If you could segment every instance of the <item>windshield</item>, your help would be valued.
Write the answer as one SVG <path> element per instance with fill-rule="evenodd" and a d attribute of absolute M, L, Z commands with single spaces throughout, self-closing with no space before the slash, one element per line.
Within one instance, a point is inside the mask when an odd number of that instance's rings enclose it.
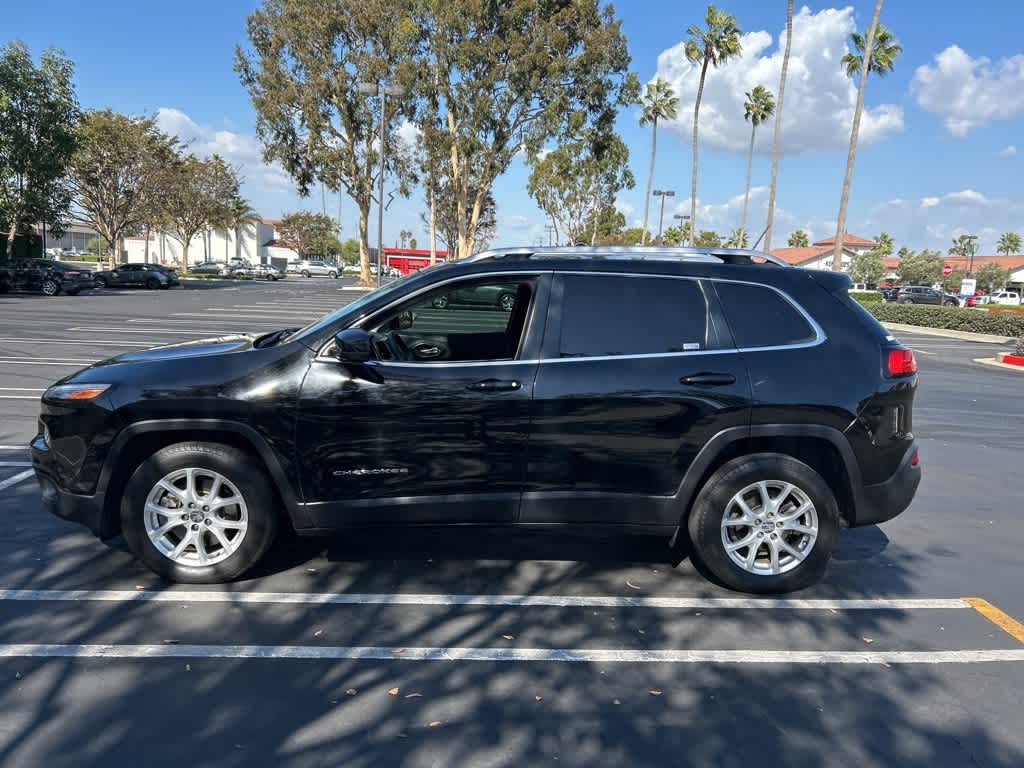
<path fill-rule="evenodd" d="M 364 307 L 381 298 L 399 290 L 407 285 L 418 273 L 413 273 L 390 282 L 368 293 L 356 300 L 339 308 L 339 309 L 300 329 L 287 340 L 292 341 L 300 341 L 318 334 L 325 328 L 333 324 L 344 321 L 345 319 L 358 317 Z"/>

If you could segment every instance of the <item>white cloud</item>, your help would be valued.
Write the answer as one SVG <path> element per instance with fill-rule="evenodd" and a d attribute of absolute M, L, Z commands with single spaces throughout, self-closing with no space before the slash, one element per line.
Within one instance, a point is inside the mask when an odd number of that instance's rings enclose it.
<path fill-rule="evenodd" d="M 626 217 L 628 218 L 634 214 L 636 210 L 635 206 L 629 202 L 617 199 L 614 205 L 615 209 Z"/>
<path fill-rule="evenodd" d="M 921 65 L 915 72 L 911 88 L 919 106 L 927 111 L 943 116 L 948 133 L 959 138 L 964 137 L 973 129 L 995 120 L 1024 117 L 1024 53 L 1002 59 L 993 65 L 990 59 L 983 57 L 974 59 L 958 46 L 952 45 L 935 56 L 934 65 Z"/>
<path fill-rule="evenodd" d="M 714 230 L 724 239 L 735 229 L 741 226 L 744 196 L 742 191 L 720 203 L 706 203 L 698 199 L 697 210 L 697 231 Z M 784 246 L 790 232 L 801 228 L 810 235 L 811 241 L 835 232 L 835 222 L 805 218 L 799 218 L 789 211 L 776 205 L 774 222 L 773 248 Z M 751 247 L 762 234 L 767 217 L 768 186 L 751 187 L 747 228 Z M 690 200 L 686 197 L 675 206 L 673 213 L 690 214 Z"/>
<path fill-rule="evenodd" d="M 528 228 L 531 224 L 530 220 L 527 216 L 519 215 L 511 215 L 503 217 L 503 221 L 504 227 L 509 230 L 520 231 Z"/>
<path fill-rule="evenodd" d="M 1017 149 L 1015 145 L 1009 145 L 997 153 L 1000 157 L 1011 157 L 1017 155 Z"/>
<path fill-rule="evenodd" d="M 414 124 L 408 120 L 404 120 L 396 130 L 397 136 L 410 148 L 415 148 L 418 138 L 422 131 Z"/>
<path fill-rule="evenodd" d="M 971 188 L 943 195 L 904 200 L 891 200 L 876 207 L 869 215 L 864 231 L 875 233 L 884 230 L 892 235 L 898 246 L 906 246 L 914 249 L 933 248 L 945 253 L 955 237 L 968 232 L 979 236 L 979 254 L 993 254 L 1000 234 L 1009 231 L 1020 231 L 1024 220 L 1024 200 L 990 197 Z"/>
<path fill-rule="evenodd" d="M 786 85 L 781 151 L 791 155 L 814 151 L 844 149 L 848 146 L 856 98 L 856 85 L 841 68 L 841 58 L 848 51 L 847 42 L 855 27 L 852 8 L 828 9 L 813 14 L 806 6 L 794 17 L 793 40 Z M 783 51 L 777 47 L 769 52 L 774 39 L 767 31 L 755 31 L 742 36 L 743 55 L 719 69 L 708 71 L 700 112 L 700 136 L 703 145 L 740 153 L 749 147 L 750 124 L 743 119 L 745 92 L 761 83 L 777 97 Z M 699 67 L 686 60 L 683 41 L 658 55 L 657 76 L 669 81 L 681 101 L 677 119 L 668 125 L 688 140 L 692 131 L 692 109 L 699 80 Z M 886 104 L 864 108 L 858 141 L 862 147 L 878 142 L 903 128 L 903 109 L 896 105 Z M 768 121 L 758 129 L 756 152 L 769 152 L 773 138 L 774 121 Z M 778 38 L 784 49 L 785 31 Z"/>

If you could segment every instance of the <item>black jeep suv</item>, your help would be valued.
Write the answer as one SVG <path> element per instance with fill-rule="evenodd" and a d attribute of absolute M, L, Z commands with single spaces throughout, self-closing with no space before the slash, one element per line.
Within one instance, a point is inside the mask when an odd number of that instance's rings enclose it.
<path fill-rule="evenodd" d="M 779 592 L 807 586 L 821 577 L 840 528 L 887 521 L 909 505 L 921 477 L 910 413 L 917 383 L 915 359 L 848 295 L 846 275 L 791 268 L 762 253 L 716 249 L 567 248 L 495 251 L 420 272 L 383 287 L 305 328 L 194 341 L 120 355 L 65 378 L 45 392 L 32 459 L 48 505 L 60 516 L 82 522 L 104 539 L 121 532 L 138 558 L 164 577 L 183 582 L 215 582 L 239 577 L 265 553 L 282 523 L 308 535 L 364 524 L 455 524 L 606 527 L 689 538 L 691 552 L 721 583 L 746 592 Z M 513 296 L 515 301 L 439 308 L 436 298 L 470 290 Z"/>

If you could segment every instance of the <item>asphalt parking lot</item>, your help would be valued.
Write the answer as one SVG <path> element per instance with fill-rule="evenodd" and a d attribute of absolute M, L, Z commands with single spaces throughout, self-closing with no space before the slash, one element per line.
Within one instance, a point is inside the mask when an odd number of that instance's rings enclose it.
<path fill-rule="evenodd" d="M 53 381 L 91 362 L 133 349 L 236 330 L 266 330 L 299 325 L 358 296 L 339 281 L 290 279 L 279 284 L 201 282 L 170 291 L 98 291 L 74 297 L 0 295 L 0 766 L 500 765 L 655 766 L 1019 766 L 1024 764 L 1024 643 L 999 625 L 1000 613 L 1023 620 L 1020 460 L 1024 446 L 1024 375 L 976 364 L 1000 346 L 899 333 L 919 354 L 921 382 L 914 415 L 926 478 L 911 509 L 884 526 L 844 531 L 824 583 L 788 599 L 750 599 L 716 588 L 696 572 L 684 552 L 656 539 L 476 530 L 361 531 L 328 540 L 284 540 L 253 576 L 228 588 L 165 586 L 122 551 L 43 511 L 26 463 L 40 392 Z"/>

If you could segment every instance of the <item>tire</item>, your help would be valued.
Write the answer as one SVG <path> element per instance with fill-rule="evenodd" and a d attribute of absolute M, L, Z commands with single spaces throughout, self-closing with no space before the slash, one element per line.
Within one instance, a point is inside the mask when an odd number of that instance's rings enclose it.
<path fill-rule="evenodd" d="M 155 279 L 150 279 L 145 282 L 145 288 L 149 290 L 156 290 L 160 288 L 160 284 L 159 280 Z"/>
<path fill-rule="evenodd" d="M 55 280 L 48 278 L 42 281 L 41 289 L 43 294 L 50 297 L 58 295 L 60 292 L 60 285 Z"/>
<path fill-rule="evenodd" d="M 433 307 L 440 309 L 446 309 L 449 305 L 449 300 L 447 295 L 442 295 L 435 298 L 432 302 Z"/>
<path fill-rule="evenodd" d="M 804 588 L 818 582 L 824 573 L 838 534 L 839 518 L 837 503 L 829 486 L 819 474 L 805 463 L 783 454 L 761 453 L 738 458 L 726 463 L 711 476 L 698 494 L 687 523 L 694 558 L 723 585 L 741 592 L 764 594 L 788 592 Z M 785 485 L 791 484 L 793 488 L 782 500 L 783 517 L 793 513 L 796 505 L 806 510 L 805 502 L 810 502 L 812 508 L 795 520 L 771 522 L 775 512 L 765 513 L 762 493 L 755 488 L 759 482 L 766 482 L 771 500 L 777 503 Z M 752 571 L 735 562 L 726 549 L 725 538 L 730 538 L 734 544 L 756 534 L 752 544 L 734 549 L 736 557 L 744 561 L 750 556 L 751 546 L 756 546 Z M 736 521 L 741 513 L 733 499 L 741 493 L 757 524 L 747 527 Z M 801 553 L 804 557 L 800 560 L 782 549 L 773 564 L 770 558 L 774 542 L 780 542 Z M 722 526 L 727 513 L 734 522 L 729 526 Z M 816 540 L 802 532 L 816 529 Z M 801 532 L 789 530 L 789 525 L 801 525 Z M 778 573 L 771 573 L 774 564 Z"/>
<path fill-rule="evenodd" d="M 951 300 L 949 300 L 942 303 L 946 306 L 951 306 L 955 307 L 960 305 L 956 302 Z"/>
<path fill-rule="evenodd" d="M 259 461 L 240 449 L 219 443 L 187 442 L 164 447 L 142 462 L 130 479 L 121 498 L 120 517 L 124 537 L 131 551 L 142 563 L 165 579 L 183 583 L 222 583 L 236 579 L 258 562 L 272 544 L 278 530 L 278 515 L 274 505 L 275 494 Z M 147 524 L 152 529 L 172 524 L 164 534 L 156 538 L 165 549 L 180 546 L 185 537 L 199 532 L 204 553 L 211 563 L 203 565 L 194 539 L 186 543 L 177 560 L 162 551 L 147 532 Z M 203 473 L 214 473 L 222 477 L 220 499 L 241 496 L 242 504 L 225 504 L 220 512 L 203 510 L 202 505 L 215 478 Z M 167 480 L 190 469 L 196 479 L 197 494 L 189 496 L 187 479 Z M 177 494 L 167 493 L 157 484 L 163 480 L 179 488 Z M 170 509 L 172 514 L 150 513 L 148 503 L 155 501 L 157 507 Z M 185 503 L 190 498 L 195 499 L 192 511 Z M 190 519 L 182 522 L 177 509 Z M 222 520 L 224 527 L 208 521 Z M 215 537 L 215 527 L 224 538 Z M 218 542 L 227 541 L 226 548 Z"/>
<path fill-rule="evenodd" d="M 337 273 L 333 271 L 332 271 L 328 273 L 328 277 L 332 279 L 337 279 Z"/>
<path fill-rule="evenodd" d="M 94 288 L 99 289 L 104 289 L 108 286 L 106 278 L 101 277 L 95 277 L 94 280 Z"/>
<path fill-rule="evenodd" d="M 515 295 L 511 293 L 504 293 L 499 296 L 498 305 L 501 310 L 506 312 L 510 312 L 513 310 L 515 303 Z"/>
<path fill-rule="evenodd" d="M 310 278 L 311 276 L 310 272 L 305 270 L 300 273 L 302 277 L 306 278 Z"/>

